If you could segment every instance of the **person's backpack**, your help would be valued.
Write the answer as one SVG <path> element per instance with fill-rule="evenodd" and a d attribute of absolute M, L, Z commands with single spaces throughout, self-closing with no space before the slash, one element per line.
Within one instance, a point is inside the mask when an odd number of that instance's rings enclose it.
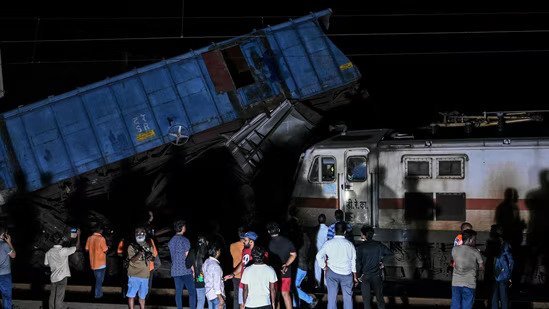
<path fill-rule="evenodd" d="M 502 282 L 510 280 L 511 278 L 514 265 L 514 261 L 510 251 L 509 245 L 506 243 L 502 243 L 502 249 L 500 255 L 495 258 L 494 263 L 494 271 L 495 281 Z"/>

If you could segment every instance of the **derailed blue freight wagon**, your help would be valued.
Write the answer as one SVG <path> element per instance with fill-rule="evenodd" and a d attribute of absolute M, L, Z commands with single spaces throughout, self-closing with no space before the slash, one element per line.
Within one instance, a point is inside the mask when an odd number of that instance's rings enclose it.
<path fill-rule="evenodd" d="M 182 135 L 194 136 L 222 126 L 237 123 L 250 118 L 266 108 L 275 107 L 285 99 L 310 102 L 320 109 L 329 108 L 335 93 L 355 90 L 361 73 L 324 33 L 321 24 L 329 18 L 331 11 L 325 10 L 200 49 L 111 78 L 1 114 L 2 125 L 0 147 L 0 178 L 2 190 L 24 189 L 34 191 L 73 177 L 80 175 L 172 142 Z"/>

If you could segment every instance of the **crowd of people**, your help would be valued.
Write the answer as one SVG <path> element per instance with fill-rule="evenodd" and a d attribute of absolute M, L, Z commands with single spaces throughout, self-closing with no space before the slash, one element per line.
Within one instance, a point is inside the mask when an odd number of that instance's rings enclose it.
<path fill-rule="evenodd" d="M 183 290 L 187 289 L 190 308 L 226 309 L 229 298 L 233 308 L 297 308 L 304 304 L 313 309 L 320 303 L 314 292 L 327 290 L 327 309 L 337 308 L 337 295 L 341 289 L 344 309 L 353 308 L 353 289 L 360 286 L 364 308 L 371 309 L 372 291 L 376 298 L 378 308 L 383 309 L 385 305 L 383 291 L 383 259 L 392 254 L 391 250 L 380 242 L 374 240 L 374 229 L 369 226 L 362 226 L 360 243 L 355 244 L 352 234 L 352 225 L 344 221 L 342 210 L 335 210 L 335 222 L 328 227 L 324 213 L 318 216 L 318 224 L 313 233 L 305 232 L 294 216 L 282 226 L 274 221 L 265 226 L 267 238 L 260 240 L 260 233 L 240 227 L 238 231 L 239 240 L 230 244 L 228 253 L 223 242 L 198 235 L 196 244 L 192 244 L 186 236 L 187 226 L 185 221 L 176 221 L 173 226 L 175 233 L 168 244 L 171 261 L 171 274 L 175 288 L 175 303 L 178 309 L 183 308 Z M 455 239 L 452 254 L 452 297 L 451 308 L 473 308 L 478 271 L 488 265 L 485 277 L 491 278 L 493 283 L 492 308 L 508 308 L 508 291 L 514 264 L 510 246 L 503 238 L 503 229 L 497 225 L 493 225 L 483 258 L 476 246 L 476 233 L 471 225 L 466 222 L 461 225 L 461 232 Z M 134 308 L 137 297 L 140 308 L 144 308 L 152 283 L 152 276 L 161 263 L 151 230 L 141 226 L 134 229 L 133 239 L 121 239 L 116 251 L 123 262 L 125 274 L 121 283 L 129 308 Z M 49 308 L 64 308 L 64 299 L 67 280 L 70 276 L 69 257 L 79 249 L 81 232 L 75 228 L 70 236 L 60 232 L 54 236 L 54 246 L 45 253 L 44 265 L 51 269 Z M 108 245 L 100 225 L 85 241 L 85 249 L 89 254 L 89 262 L 95 278 L 94 296 L 97 300 L 103 297 L 103 281 L 106 274 Z M 0 227 L 0 291 L 4 308 L 11 308 L 11 294 L 12 286 L 10 260 L 17 257 L 10 237 L 5 228 Z M 303 286 L 309 270 L 313 270 L 315 286 L 307 288 Z M 220 255 L 230 253 L 233 265 L 222 265 Z M 225 291 L 225 285 L 232 286 L 232 294 Z M 232 271 L 224 275 L 222 266 Z"/>

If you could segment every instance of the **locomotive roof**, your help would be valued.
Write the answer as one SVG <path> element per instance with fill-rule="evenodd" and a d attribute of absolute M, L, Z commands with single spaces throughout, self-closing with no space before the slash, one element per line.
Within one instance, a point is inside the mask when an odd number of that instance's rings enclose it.
<path fill-rule="evenodd" d="M 367 147 L 372 145 L 376 145 L 392 130 L 386 129 L 374 129 L 370 130 L 364 130 L 348 131 L 344 133 L 333 136 L 316 144 L 315 147 L 320 148 L 342 148 Z"/>
<path fill-rule="evenodd" d="M 478 131 L 468 135 L 464 134 L 462 130 L 447 131 L 442 134 L 433 135 L 428 132 L 423 131 L 412 131 L 412 133 L 407 133 L 389 129 L 375 129 L 371 130 L 364 130 L 348 131 L 344 133 L 333 136 L 316 144 L 314 148 L 361 148 L 388 147 L 402 145 L 418 146 L 425 147 L 428 143 L 430 147 L 467 146 L 471 147 L 478 146 L 542 146 L 549 146 L 549 135 L 543 135 L 544 132 L 536 131 L 538 135 L 531 134 L 526 136 L 524 131 L 505 132 L 501 133 L 496 130 L 490 130 Z"/>

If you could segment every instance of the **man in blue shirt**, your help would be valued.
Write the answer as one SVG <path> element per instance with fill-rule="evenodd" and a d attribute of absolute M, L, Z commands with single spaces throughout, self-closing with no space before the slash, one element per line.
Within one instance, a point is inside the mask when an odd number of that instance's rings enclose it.
<path fill-rule="evenodd" d="M 176 291 L 175 295 L 177 308 L 182 309 L 182 293 L 184 288 L 187 288 L 189 295 L 189 304 L 190 308 L 196 308 L 196 291 L 194 283 L 194 279 L 192 273 L 192 269 L 186 267 L 186 259 L 190 249 L 190 241 L 183 235 L 186 231 L 186 223 L 183 219 L 174 223 L 174 229 L 177 233 L 171 239 L 168 244 L 170 252 L 172 264 L 171 271 L 171 275 L 174 279 Z"/>

